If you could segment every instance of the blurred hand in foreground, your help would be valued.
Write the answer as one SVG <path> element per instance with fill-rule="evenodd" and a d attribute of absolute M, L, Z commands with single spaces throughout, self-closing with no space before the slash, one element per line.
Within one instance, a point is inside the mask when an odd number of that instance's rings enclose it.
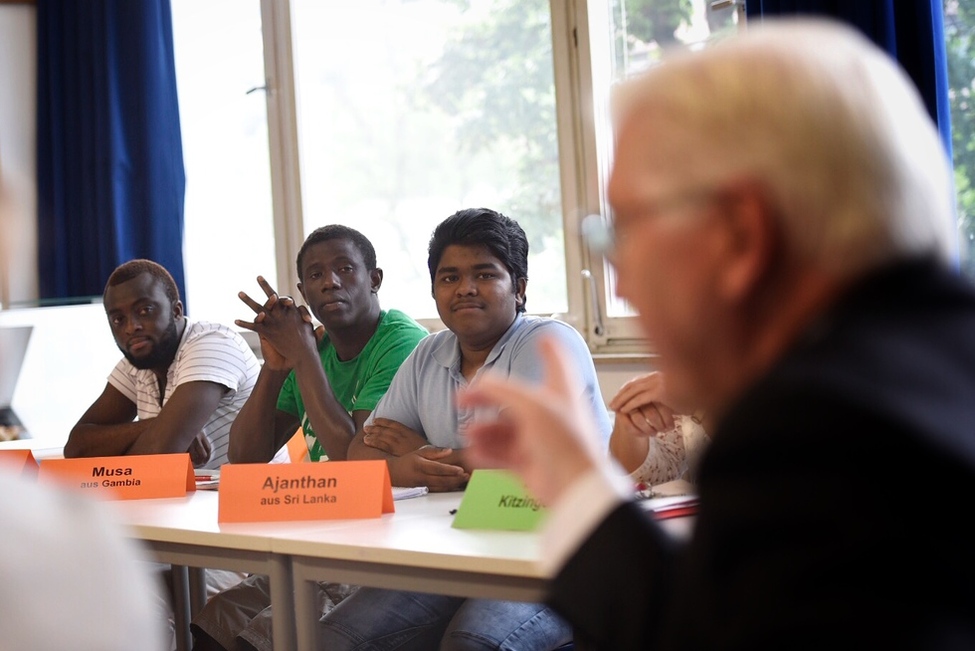
<path fill-rule="evenodd" d="M 553 340 L 547 339 L 540 342 L 540 352 L 544 368 L 543 381 L 537 385 L 487 374 L 457 396 L 461 407 L 481 408 L 500 414 L 492 420 L 476 420 L 469 424 L 467 431 L 469 459 L 478 466 L 508 468 L 519 474 L 530 492 L 544 504 L 553 504 L 561 497 L 571 484 L 605 461 L 596 434 L 596 427 L 586 401 L 580 399 L 581 383 L 565 354 Z"/>

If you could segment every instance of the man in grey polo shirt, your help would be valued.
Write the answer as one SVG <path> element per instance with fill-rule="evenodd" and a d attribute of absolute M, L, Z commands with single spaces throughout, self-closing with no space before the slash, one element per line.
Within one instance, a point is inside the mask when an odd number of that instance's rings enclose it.
<path fill-rule="evenodd" d="M 607 411 L 603 405 L 591 356 L 581 336 L 568 325 L 553 319 L 525 315 L 528 241 L 522 228 L 513 220 L 490 209 L 465 209 L 451 216 L 436 228 L 430 242 L 428 264 L 438 312 L 447 329 L 426 337 L 399 369 L 384 396 L 349 446 L 349 459 L 386 459 L 394 486 L 428 486 L 431 491 L 462 490 L 474 469 L 465 457 L 463 431 L 475 416 L 474 411 L 458 409 L 454 399 L 458 391 L 486 372 L 536 381 L 541 380 L 537 343 L 540 337 L 554 337 L 568 350 L 584 379 L 579 399 L 591 405 L 605 442 L 611 429 Z M 571 640 L 571 628 L 544 605 L 486 600 L 363 588 L 322 618 L 324 647 L 331 651 L 352 648 L 365 641 L 398 640 L 396 648 L 465 649 L 475 639 L 479 650 L 486 639 L 499 646 L 514 639 L 526 651 L 554 649 Z"/>

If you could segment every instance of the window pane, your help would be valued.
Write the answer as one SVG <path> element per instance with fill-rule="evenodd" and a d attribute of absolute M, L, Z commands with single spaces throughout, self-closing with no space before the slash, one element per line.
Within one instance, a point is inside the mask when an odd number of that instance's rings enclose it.
<path fill-rule="evenodd" d="M 606 55 L 609 61 L 608 73 L 601 79 L 594 74 L 594 95 L 604 108 L 608 103 L 610 91 L 613 84 L 647 69 L 660 62 L 664 48 L 682 47 L 699 48 L 714 40 L 734 33 L 737 28 L 737 12 L 734 4 L 715 10 L 711 9 L 711 0 L 610 0 L 608 15 L 608 53 L 594 52 L 594 56 Z M 632 309 L 615 295 L 615 274 L 607 264 L 606 275 L 607 314 L 612 317 L 633 315 Z M 603 149 L 612 158 L 610 132 L 608 125 L 603 131 L 605 141 Z M 605 107 L 601 114 L 606 117 Z"/>
<path fill-rule="evenodd" d="M 486 206 L 518 219 L 530 238 L 528 309 L 532 312 L 562 312 L 567 307 L 553 79 L 551 27 L 548 0 L 360 0 L 340 3 L 311 0 L 292 0 L 303 211 L 306 232 L 333 221 L 356 227 L 374 242 L 385 276 L 381 299 L 383 306 L 400 308 L 417 318 L 436 318 L 426 263 L 426 246 L 435 225 L 460 208 Z"/>
<path fill-rule="evenodd" d="M 962 269 L 969 275 L 975 278 L 975 182 L 975 79 L 975 0 L 944 0 L 945 33 L 947 50 L 952 131 L 952 143 L 957 209 L 957 221 L 959 237 L 959 249 Z"/>
<path fill-rule="evenodd" d="M 249 310 L 238 300 L 237 291 L 260 292 L 254 279 L 259 273 L 276 285 L 276 278 L 265 93 L 261 90 L 247 92 L 264 84 L 263 46 L 259 0 L 172 0 L 176 68 L 186 176 L 184 255 L 188 312 L 192 318 L 232 324 L 233 319 L 249 317 Z"/>
<path fill-rule="evenodd" d="M 711 8 L 712 0 L 611 0 L 611 14 L 610 37 L 613 49 L 612 70 L 612 81 L 618 81 L 629 75 L 645 70 L 660 61 L 663 48 L 682 46 L 696 49 L 704 46 L 712 40 L 734 32 L 737 24 L 735 7 L 732 3 L 717 11 Z"/>

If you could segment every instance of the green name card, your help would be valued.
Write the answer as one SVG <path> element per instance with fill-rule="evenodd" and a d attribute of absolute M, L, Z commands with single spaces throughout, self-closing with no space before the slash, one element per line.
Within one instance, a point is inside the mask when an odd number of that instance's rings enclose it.
<path fill-rule="evenodd" d="M 457 528 L 525 531 L 535 530 L 544 517 L 545 511 L 539 502 L 528 493 L 524 485 L 518 477 L 509 471 L 489 469 L 478 469 L 473 471 L 452 526 Z"/>

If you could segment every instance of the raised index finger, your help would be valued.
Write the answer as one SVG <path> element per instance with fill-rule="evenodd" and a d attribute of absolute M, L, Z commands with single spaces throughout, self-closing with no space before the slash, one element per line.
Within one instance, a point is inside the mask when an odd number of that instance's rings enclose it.
<path fill-rule="evenodd" d="M 276 297 L 277 293 L 270 285 L 263 276 L 258 276 L 257 281 L 259 285 L 265 293 L 268 298 Z"/>
<path fill-rule="evenodd" d="M 253 310 L 257 314 L 263 311 L 263 306 L 255 301 L 251 298 L 244 292 L 242 291 L 237 294 L 240 300 Z"/>

